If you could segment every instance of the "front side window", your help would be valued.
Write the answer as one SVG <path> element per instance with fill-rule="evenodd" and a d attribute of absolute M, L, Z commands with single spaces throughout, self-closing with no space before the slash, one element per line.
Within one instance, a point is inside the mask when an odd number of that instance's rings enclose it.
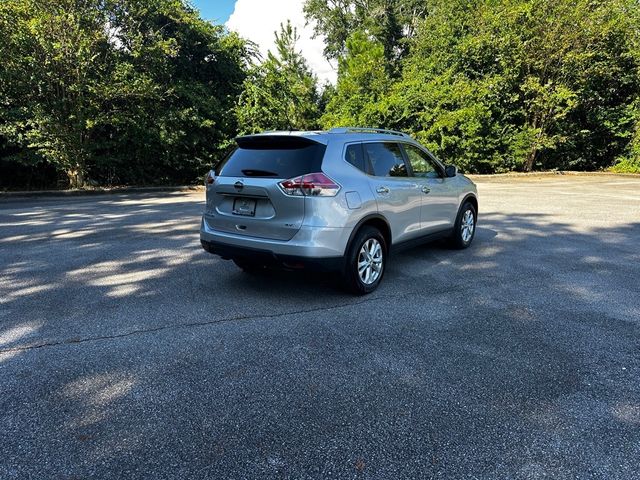
<path fill-rule="evenodd" d="M 440 176 L 438 169 L 433 160 L 423 151 L 413 145 L 405 144 L 404 148 L 410 163 L 413 172 L 413 176 L 417 177 L 432 178 L 439 178 Z"/>
<path fill-rule="evenodd" d="M 374 176 L 385 177 L 408 177 L 407 170 L 403 157 L 402 152 L 399 145 L 395 143 L 381 142 L 377 143 L 364 143 L 364 149 L 370 164 Z"/>

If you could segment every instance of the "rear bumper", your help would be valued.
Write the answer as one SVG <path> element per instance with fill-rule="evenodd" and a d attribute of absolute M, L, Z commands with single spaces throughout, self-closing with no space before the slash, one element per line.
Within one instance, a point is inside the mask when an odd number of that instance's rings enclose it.
<path fill-rule="evenodd" d="M 240 235 L 214 230 L 209 224 L 205 214 L 201 222 L 200 237 L 203 248 L 207 251 L 228 259 L 235 258 L 252 258 L 267 264 L 302 265 L 324 270 L 339 270 L 342 266 L 344 254 L 351 230 L 344 228 L 323 228 L 303 226 L 289 241 L 258 238 Z"/>
<path fill-rule="evenodd" d="M 343 257 L 331 257 L 317 258 L 296 256 L 277 254 L 269 251 L 236 246 L 215 242 L 206 241 L 201 239 L 201 243 L 204 250 L 210 253 L 218 255 L 224 259 L 244 259 L 252 261 L 258 264 L 289 269 L 308 269 L 320 271 L 338 271 L 342 269 L 343 263 Z"/>

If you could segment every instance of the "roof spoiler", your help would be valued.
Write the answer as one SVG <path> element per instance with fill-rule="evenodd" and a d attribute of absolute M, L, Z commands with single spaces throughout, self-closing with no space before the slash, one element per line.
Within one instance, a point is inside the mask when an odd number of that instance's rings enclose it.
<path fill-rule="evenodd" d="M 239 147 L 244 148 L 265 149 L 288 148 L 303 148 L 307 146 L 320 144 L 320 143 L 306 136 L 289 135 L 254 134 L 236 137 L 235 140 Z"/>

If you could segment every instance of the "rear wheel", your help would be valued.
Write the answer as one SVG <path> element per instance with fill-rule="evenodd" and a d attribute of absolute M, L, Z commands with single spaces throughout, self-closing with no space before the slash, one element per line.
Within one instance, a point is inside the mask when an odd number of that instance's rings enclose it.
<path fill-rule="evenodd" d="M 475 235 L 477 218 L 477 212 L 474 206 L 471 202 L 465 202 L 462 206 L 459 212 L 450 241 L 452 247 L 459 249 L 467 248 L 472 242 Z"/>
<path fill-rule="evenodd" d="M 361 295 L 373 292 L 378 286 L 382 279 L 386 265 L 387 248 L 385 240 L 380 231 L 373 227 L 365 226 L 359 230 L 351 244 L 347 255 L 345 269 L 345 281 L 347 289 L 352 292 Z"/>

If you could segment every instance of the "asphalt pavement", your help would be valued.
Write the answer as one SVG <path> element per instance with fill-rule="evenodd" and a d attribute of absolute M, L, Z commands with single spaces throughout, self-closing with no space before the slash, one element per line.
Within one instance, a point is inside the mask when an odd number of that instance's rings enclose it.
<path fill-rule="evenodd" d="M 0 479 L 304 479 L 308 478 L 401 479 L 640 479 L 640 178 L 617 176 L 560 176 L 479 178 L 480 222 L 473 247 L 456 252 L 439 243 L 408 250 L 392 258 L 381 287 L 368 297 L 352 297 L 337 288 L 335 275 L 271 273 L 250 275 L 200 249 L 198 232 L 203 192 L 163 192 L 0 201 Z"/>

